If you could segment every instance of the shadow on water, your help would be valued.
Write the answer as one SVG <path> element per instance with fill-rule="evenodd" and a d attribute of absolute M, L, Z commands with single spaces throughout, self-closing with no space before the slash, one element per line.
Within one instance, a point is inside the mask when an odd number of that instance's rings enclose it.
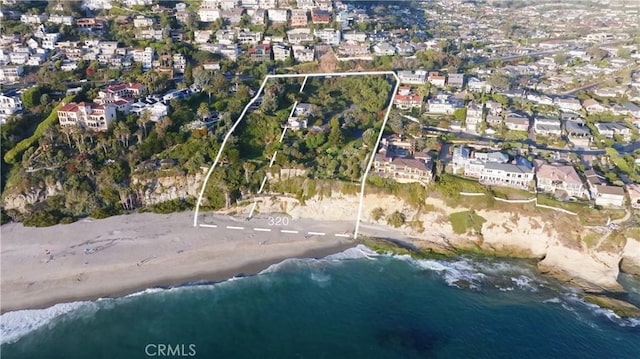
<path fill-rule="evenodd" d="M 414 353 L 420 357 L 432 357 L 440 348 L 444 346 L 446 340 L 443 336 L 438 335 L 423 328 L 411 327 L 406 328 L 388 329 L 383 329 L 377 332 L 376 337 L 377 340 L 383 348 L 398 352 Z"/>

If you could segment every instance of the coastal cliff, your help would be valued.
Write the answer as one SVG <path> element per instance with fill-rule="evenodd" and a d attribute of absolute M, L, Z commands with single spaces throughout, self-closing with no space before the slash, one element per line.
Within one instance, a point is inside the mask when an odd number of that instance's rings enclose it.
<path fill-rule="evenodd" d="M 143 174 L 135 173 L 131 176 L 131 183 L 129 188 L 120 191 L 120 198 L 123 208 L 128 209 L 153 205 L 174 200 L 196 197 L 200 189 L 203 179 L 203 173 L 187 174 L 159 170 L 147 172 Z M 29 188 L 7 187 L 2 198 L 2 205 L 5 210 L 12 210 L 24 215 L 28 215 L 37 207 L 44 204 L 54 196 L 71 196 L 75 194 L 65 190 L 60 180 L 47 180 Z"/>
<path fill-rule="evenodd" d="M 621 291 L 623 287 L 616 281 L 620 270 L 636 275 L 640 273 L 640 239 L 627 236 L 636 235 L 621 231 L 612 231 L 606 228 L 588 228 L 579 224 L 575 217 L 544 209 L 532 214 L 524 214 L 516 208 L 510 212 L 504 210 L 470 210 L 462 200 L 455 208 L 436 198 L 428 198 L 425 205 L 419 209 L 394 196 L 383 194 L 366 195 L 363 202 L 361 227 L 372 226 L 380 228 L 380 237 L 384 237 L 385 228 L 400 230 L 410 244 L 422 249 L 445 253 L 460 251 L 512 257 L 536 259 L 542 272 L 581 287 L 588 291 Z M 297 200 L 287 197 L 256 197 L 258 211 L 265 213 L 286 212 L 294 218 L 309 218 L 327 220 L 356 220 L 360 197 L 353 195 L 334 194 L 329 196 L 307 199 L 303 205 Z M 395 228 L 388 219 L 392 213 L 400 213 L 405 223 Z M 467 219 L 467 228 L 461 228 L 457 222 L 460 217 Z M 245 208 L 234 208 L 233 211 L 246 211 L 249 206 Z"/>

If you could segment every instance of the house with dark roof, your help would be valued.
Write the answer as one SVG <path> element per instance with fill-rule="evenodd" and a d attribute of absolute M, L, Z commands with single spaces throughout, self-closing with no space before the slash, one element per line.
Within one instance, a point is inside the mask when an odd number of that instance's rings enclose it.
<path fill-rule="evenodd" d="M 520 112 L 511 111 L 507 113 L 504 121 L 505 125 L 509 130 L 518 131 L 528 131 L 530 124 L 529 118 L 524 114 Z"/>
<path fill-rule="evenodd" d="M 536 134 L 543 135 L 550 135 L 561 136 L 562 132 L 561 121 L 559 120 L 561 119 L 537 115 L 534 119 L 534 130 Z"/>
<path fill-rule="evenodd" d="M 530 167 L 508 163 L 497 163 L 489 162 L 484 164 L 479 181 L 481 184 L 511 187 L 522 189 L 528 189 L 532 186 L 534 179 L 534 170 Z"/>

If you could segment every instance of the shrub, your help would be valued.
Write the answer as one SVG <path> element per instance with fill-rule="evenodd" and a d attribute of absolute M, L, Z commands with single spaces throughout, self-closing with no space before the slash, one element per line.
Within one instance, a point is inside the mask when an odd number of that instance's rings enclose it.
<path fill-rule="evenodd" d="M 26 218 L 24 219 L 23 223 L 25 226 L 40 227 L 45 227 L 54 225 L 59 223 L 65 216 L 57 210 L 40 210 L 32 213 Z"/>
<path fill-rule="evenodd" d="M 101 219 L 117 215 L 122 214 L 122 211 L 120 209 L 112 207 L 102 207 L 104 208 L 99 208 L 90 213 L 90 217 L 96 219 Z"/>
<path fill-rule="evenodd" d="M 379 221 L 385 215 L 385 211 L 383 208 L 379 207 L 376 208 L 371 211 L 371 216 L 375 221 Z"/>
<path fill-rule="evenodd" d="M 387 219 L 387 223 L 392 226 L 396 228 L 400 227 L 400 226 L 404 225 L 406 218 L 404 214 L 398 211 L 395 211 L 395 212 L 388 216 Z"/>

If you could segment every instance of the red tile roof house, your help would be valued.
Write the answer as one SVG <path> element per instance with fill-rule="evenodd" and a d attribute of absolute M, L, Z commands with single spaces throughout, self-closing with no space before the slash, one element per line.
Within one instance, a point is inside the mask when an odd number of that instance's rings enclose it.
<path fill-rule="evenodd" d="M 122 84 L 110 85 L 99 91 L 99 97 L 114 96 L 122 97 L 127 98 L 133 98 L 143 96 L 146 92 L 146 88 L 143 84 L 139 83 L 124 83 Z"/>
<path fill-rule="evenodd" d="M 271 44 L 259 44 L 249 49 L 249 53 L 251 60 L 257 62 L 270 61 L 272 55 Z"/>
<path fill-rule="evenodd" d="M 394 97 L 394 103 L 396 107 L 400 109 L 407 110 L 414 108 L 414 107 L 421 108 L 424 102 L 424 96 L 417 94 L 413 93 L 411 89 L 407 87 L 401 87 L 398 92 Z"/>
<path fill-rule="evenodd" d="M 58 116 L 59 122 L 62 127 L 71 126 L 79 126 L 98 131 L 106 131 L 111 121 L 115 120 L 116 116 L 116 108 L 112 105 L 101 105 L 91 104 L 83 102 L 79 103 L 75 103 L 71 102 L 63 105 L 58 111 Z"/>
<path fill-rule="evenodd" d="M 317 10 L 315 9 L 311 11 L 311 18 L 313 23 L 316 24 L 327 24 L 331 22 L 331 18 L 332 14 L 330 12 L 322 10 Z"/>

